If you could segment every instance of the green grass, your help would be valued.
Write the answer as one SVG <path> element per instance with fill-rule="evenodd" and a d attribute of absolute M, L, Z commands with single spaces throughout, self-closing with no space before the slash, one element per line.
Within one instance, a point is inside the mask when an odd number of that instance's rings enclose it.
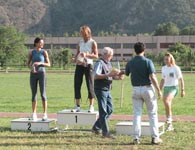
<path fill-rule="evenodd" d="M 19 150 L 17 149 L 23 150 L 30 149 L 45 150 L 43 149 L 51 150 L 55 149 L 56 150 L 60 149 L 71 150 L 92 150 L 90 149 L 97 150 L 124 150 L 128 149 L 137 150 L 137 149 L 142 150 L 182 150 L 186 149 L 187 150 L 191 150 L 195 149 L 195 124 L 191 122 L 175 122 L 173 126 L 177 129 L 173 132 L 167 132 L 160 137 L 163 139 L 164 143 L 158 146 L 150 145 L 151 139 L 150 137 L 142 137 L 141 141 L 142 143 L 141 145 L 137 146 L 132 145 L 132 137 L 124 135 L 116 135 L 116 139 L 112 140 L 108 139 L 102 139 L 102 136 L 92 134 L 89 130 L 84 129 L 76 130 L 77 129 L 71 130 L 67 130 L 62 132 L 42 133 L 20 132 L 14 131 L 10 131 L 10 121 L 11 117 L 6 119 L 1 119 L 0 134 L 0 149 L 5 150 Z M 116 121 L 110 121 L 111 132 L 115 133 L 115 125 Z"/>
<path fill-rule="evenodd" d="M 0 149 L 7 150 L 16 150 L 37 149 L 41 150 L 44 149 L 51 150 L 65 149 L 72 150 L 77 149 L 112 150 L 119 150 L 130 149 L 135 150 L 139 149 L 156 150 L 172 150 L 195 149 L 195 123 L 191 122 L 174 122 L 175 132 L 168 132 L 162 135 L 164 143 L 159 146 L 154 146 L 149 144 L 151 140 L 150 137 L 143 137 L 141 146 L 135 146 L 131 144 L 132 140 L 132 137 L 123 135 L 117 135 L 115 140 L 103 139 L 99 136 L 95 136 L 89 131 L 81 129 L 89 129 L 92 127 L 78 127 L 82 130 L 68 130 L 63 132 L 49 133 L 40 133 L 22 132 L 10 131 L 10 121 L 14 118 L 1 118 L 0 129 Z M 31 94 L 29 84 L 29 73 L 23 73 L 13 74 L 9 73 L 7 74 L 0 74 L 0 112 L 31 112 Z M 73 75 L 58 73 L 56 74 L 47 74 L 47 95 L 49 100 L 48 111 L 51 113 L 55 113 L 63 109 L 71 109 L 74 105 L 73 80 Z M 114 114 L 132 114 L 131 92 L 132 88 L 128 77 L 124 81 L 114 81 L 112 93 L 115 109 Z M 194 74 L 184 74 L 184 76 L 186 87 L 186 97 L 180 99 L 179 95 L 174 99 L 173 110 L 174 115 L 189 116 L 193 116 L 195 113 L 194 88 L 195 78 Z M 88 102 L 86 101 L 87 95 L 85 81 L 82 90 L 82 94 L 83 100 L 81 105 L 84 109 L 88 109 Z M 120 106 L 120 94 L 121 82 L 124 84 L 124 96 L 122 108 Z M 159 110 L 159 115 L 164 115 L 164 106 L 162 100 L 158 100 Z M 115 125 L 117 121 L 110 121 L 111 132 L 115 133 Z M 39 98 L 38 112 L 42 112 L 41 102 Z M 145 106 L 143 114 L 146 114 Z M 97 110 L 97 102 L 95 106 Z M 157 76 L 160 80 L 160 75 Z"/>
<path fill-rule="evenodd" d="M 7 74 L 0 74 L 0 112 L 31 112 L 31 93 L 29 83 L 29 73 L 21 73 L 15 74 L 9 73 Z M 47 73 L 47 86 L 48 108 L 48 112 L 55 113 L 60 110 L 65 109 L 69 109 L 73 108 L 74 104 L 74 99 L 73 82 L 74 74 L 54 73 Z M 114 105 L 114 114 L 132 114 L 132 108 L 131 95 L 132 87 L 129 80 L 129 77 L 126 77 L 124 81 L 113 81 L 113 85 L 112 94 Z M 194 98 L 195 85 L 194 87 L 195 79 L 195 74 L 184 74 L 184 76 L 186 87 L 186 96 L 183 98 L 180 97 L 180 92 L 174 100 L 173 105 L 173 111 L 174 115 L 194 116 L 195 112 L 195 102 Z M 88 108 L 87 94 L 86 85 L 84 79 L 82 89 L 82 101 L 81 105 L 84 110 Z M 162 100 L 158 100 L 159 111 L 159 115 L 164 115 L 164 106 Z M 122 107 L 120 107 L 121 97 L 121 83 L 123 82 L 124 86 L 124 98 L 122 102 Z M 42 112 L 42 109 L 40 95 L 38 90 L 38 112 Z M 144 106 L 144 110 L 143 114 L 146 114 L 145 108 Z M 158 79 L 160 80 L 160 75 L 158 75 Z M 97 101 L 95 104 L 97 110 Z"/>

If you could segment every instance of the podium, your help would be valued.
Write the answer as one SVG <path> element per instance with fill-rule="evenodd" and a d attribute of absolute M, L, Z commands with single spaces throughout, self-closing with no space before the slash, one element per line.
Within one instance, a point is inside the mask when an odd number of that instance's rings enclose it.
<path fill-rule="evenodd" d="M 134 134 L 133 127 L 133 122 L 120 122 L 116 124 L 116 132 L 117 134 L 132 135 Z M 151 134 L 150 130 L 150 126 L 149 122 L 142 122 L 141 125 L 141 134 L 145 136 L 150 136 Z M 159 131 L 159 135 L 162 135 L 163 134 L 165 129 L 164 124 L 166 123 L 160 122 L 158 124 Z"/>
<path fill-rule="evenodd" d="M 57 113 L 57 124 L 60 125 L 67 125 L 65 126 L 72 125 L 80 125 L 85 126 L 89 125 L 92 126 L 94 124 L 98 117 L 98 113 L 97 111 L 93 112 L 90 112 L 90 113 L 86 110 L 82 110 L 79 112 L 71 112 L 71 110 L 62 110 Z"/>
<path fill-rule="evenodd" d="M 20 118 L 18 119 L 12 120 L 11 123 L 11 130 L 20 130 L 25 131 L 42 132 L 47 132 L 56 130 L 56 119 L 47 119 L 46 121 L 42 121 L 42 119 L 40 118 L 37 119 L 37 121 L 29 120 L 29 118 Z"/>

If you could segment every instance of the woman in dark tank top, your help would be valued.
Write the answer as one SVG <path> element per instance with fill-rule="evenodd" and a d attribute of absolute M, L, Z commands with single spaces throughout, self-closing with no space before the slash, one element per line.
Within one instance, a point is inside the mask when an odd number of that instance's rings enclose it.
<path fill-rule="evenodd" d="M 31 119 L 35 121 L 37 120 L 36 108 L 37 106 L 37 86 L 39 82 L 40 91 L 42 100 L 43 110 L 43 116 L 42 121 L 47 120 L 47 106 L 46 87 L 46 77 L 45 66 L 48 67 L 50 66 L 50 62 L 47 51 L 43 50 L 44 40 L 38 37 L 34 39 L 34 47 L 36 48 L 29 52 L 28 59 L 28 65 L 31 69 L 30 76 L 30 84 L 32 95 L 32 117 Z"/>

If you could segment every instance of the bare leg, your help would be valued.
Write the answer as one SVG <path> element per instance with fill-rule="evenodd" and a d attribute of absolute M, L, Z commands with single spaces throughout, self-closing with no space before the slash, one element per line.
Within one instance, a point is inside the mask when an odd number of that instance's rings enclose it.
<path fill-rule="evenodd" d="M 92 98 L 93 99 L 89 99 L 90 105 L 92 105 L 93 107 L 94 103 L 94 99 Z"/>
<path fill-rule="evenodd" d="M 165 105 L 166 117 L 168 118 L 172 117 L 172 110 L 171 109 L 173 97 L 171 94 L 169 94 L 163 98 L 164 104 Z"/>
<path fill-rule="evenodd" d="M 167 96 L 163 98 L 165 106 L 166 115 L 167 119 L 166 124 L 167 122 L 166 131 L 173 131 L 174 129 L 172 123 L 172 112 L 171 108 L 172 104 L 172 101 L 174 97 L 170 94 L 167 95 Z"/>
<path fill-rule="evenodd" d="M 47 101 L 42 101 L 43 109 L 43 113 L 45 113 L 46 115 L 47 111 Z"/>
<path fill-rule="evenodd" d="M 94 99 L 92 98 L 93 99 L 89 99 L 90 104 L 88 112 L 94 112 Z"/>
<path fill-rule="evenodd" d="M 35 113 L 36 113 L 37 103 L 37 101 L 33 101 L 32 104 L 32 112 Z"/>
<path fill-rule="evenodd" d="M 81 102 L 81 100 L 79 99 L 74 100 L 76 101 L 76 105 L 79 106 L 80 106 Z"/>
<path fill-rule="evenodd" d="M 79 106 L 80 106 L 80 99 L 76 99 L 76 105 Z"/>

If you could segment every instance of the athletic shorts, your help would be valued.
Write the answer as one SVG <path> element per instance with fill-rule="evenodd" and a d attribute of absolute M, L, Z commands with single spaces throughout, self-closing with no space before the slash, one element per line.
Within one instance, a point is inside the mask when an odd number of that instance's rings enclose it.
<path fill-rule="evenodd" d="M 170 86 L 168 87 L 164 87 L 164 89 L 163 96 L 168 96 L 166 95 L 170 94 L 174 97 L 177 95 L 178 91 L 178 87 L 174 86 Z"/>

